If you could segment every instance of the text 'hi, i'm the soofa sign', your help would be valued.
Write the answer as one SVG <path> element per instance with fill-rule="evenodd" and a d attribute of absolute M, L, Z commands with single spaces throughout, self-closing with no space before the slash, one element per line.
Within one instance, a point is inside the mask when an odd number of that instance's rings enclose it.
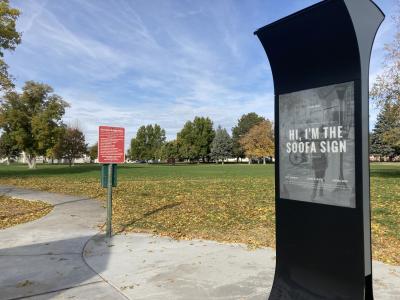
<path fill-rule="evenodd" d="M 125 139 L 125 129 L 120 127 L 99 126 L 98 154 L 98 162 L 100 163 L 107 164 L 124 163 L 125 159 L 124 147 Z"/>

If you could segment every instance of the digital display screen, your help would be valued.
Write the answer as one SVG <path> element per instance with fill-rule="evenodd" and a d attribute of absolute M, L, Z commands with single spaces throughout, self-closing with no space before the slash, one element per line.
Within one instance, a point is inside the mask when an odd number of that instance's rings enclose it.
<path fill-rule="evenodd" d="M 280 183 L 280 198 L 355 208 L 355 155 L 354 132 L 354 82 L 347 82 L 279 95 L 279 161 Z"/>

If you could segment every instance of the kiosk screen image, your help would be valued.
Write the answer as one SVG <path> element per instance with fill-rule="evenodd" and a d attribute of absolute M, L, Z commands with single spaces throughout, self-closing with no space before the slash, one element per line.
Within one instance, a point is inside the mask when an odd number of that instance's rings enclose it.
<path fill-rule="evenodd" d="M 355 208 L 355 156 L 354 133 L 354 82 L 348 82 L 279 95 L 279 150 L 280 198 Z"/>

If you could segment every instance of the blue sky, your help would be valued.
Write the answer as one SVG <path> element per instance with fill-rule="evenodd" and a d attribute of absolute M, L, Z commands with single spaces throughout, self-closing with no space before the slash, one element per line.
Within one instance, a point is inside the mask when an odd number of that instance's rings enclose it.
<path fill-rule="evenodd" d="M 204 0 L 192 1 L 176 0 L 124 1 L 88 0 L 26 1 L 18 0 L 10 3 L 23 11 L 18 23 L 18 30 L 23 32 L 22 43 L 14 52 L 6 54 L 6 60 L 10 66 L 10 71 L 16 78 L 19 89 L 27 79 L 49 84 L 71 105 L 64 118 L 66 123 L 79 126 L 84 132 L 90 145 L 97 141 L 97 126 L 103 125 L 125 126 L 127 140 L 134 136 L 139 125 L 157 123 L 166 129 L 168 139 L 173 139 L 186 121 L 197 115 L 210 117 L 214 122 L 215 127 L 220 124 L 229 130 L 243 113 L 254 111 L 268 118 L 273 119 L 273 87 L 270 67 L 261 45 L 253 33 L 259 27 L 320 1 L 306 0 L 278 0 L 219 1 Z M 393 38 L 394 27 L 390 16 L 395 10 L 395 0 L 377 0 L 387 17 L 377 36 L 372 55 L 370 76 L 372 81 L 381 70 L 384 44 Z M 371 109 L 371 125 L 376 117 L 376 110 Z"/>

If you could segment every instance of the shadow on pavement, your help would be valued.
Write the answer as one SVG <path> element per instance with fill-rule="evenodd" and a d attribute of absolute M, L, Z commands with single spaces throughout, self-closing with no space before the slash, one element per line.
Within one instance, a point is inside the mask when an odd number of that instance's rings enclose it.
<path fill-rule="evenodd" d="M 51 295 L 47 298 L 44 294 L 55 291 L 80 286 L 84 286 L 104 282 L 101 278 L 87 265 L 82 256 L 82 250 L 91 236 L 82 236 L 80 237 L 67 239 L 13 247 L 0 249 L 0 299 L 16 299 L 22 297 L 37 295 L 43 295 L 39 299 L 51 299 Z M 104 255 L 104 260 L 100 260 L 97 270 L 101 271 L 106 268 L 108 261 L 108 257 Z"/>

